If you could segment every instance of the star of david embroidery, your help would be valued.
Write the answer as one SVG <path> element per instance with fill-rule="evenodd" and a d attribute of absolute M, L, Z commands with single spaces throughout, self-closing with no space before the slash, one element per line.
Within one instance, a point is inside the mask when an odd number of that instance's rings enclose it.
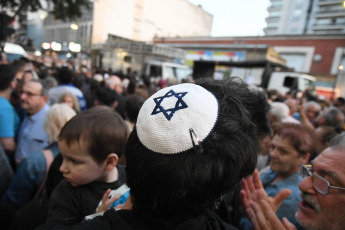
<path fill-rule="evenodd" d="M 181 99 L 189 92 L 185 92 L 177 93 L 172 90 L 169 91 L 163 96 L 152 99 L 155 101 L 156 105 L 151 114 L 151 115 L 155 115 L 161 113 L 163 113 L 166 118 L 166 119 L 170 121 L 176 111 L 187 108 L 189 106 Z M 161 104 L 163 101 L 164 100 L 171 99 L 171 97 L 173 97 L 177 98 L 177 101 L 174 108 L 169 108 L 165 109 Z"/>

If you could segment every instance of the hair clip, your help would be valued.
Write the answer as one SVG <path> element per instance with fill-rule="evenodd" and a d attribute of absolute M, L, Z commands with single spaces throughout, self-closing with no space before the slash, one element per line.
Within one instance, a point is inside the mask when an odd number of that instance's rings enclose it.
<path fill-rule="evenodd" d="M 203 148 L 202 148 L 200 139 L 198 138 L 196 134 L 192 128 L 189 129 L 189 130 L 191 138 L 193 145 L 193 147 L 196 153 L 200 153 L 200 155 L 203 151 Z"/>

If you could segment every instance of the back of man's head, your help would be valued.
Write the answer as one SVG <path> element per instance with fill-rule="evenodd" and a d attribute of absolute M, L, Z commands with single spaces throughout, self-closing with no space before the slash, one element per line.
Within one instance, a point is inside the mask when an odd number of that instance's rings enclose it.
<path fill-rule="evenodd" d="M 107 105 L 105 106 L 113 107 L 113 106 L 117 99 L 117 93 L 113 90 L 107 87 L 101 87 L 96 90 L 96 94 L 97 100 L 100 105 Z"/>
<path fill-rule="evenodd" d="M 72 83 L 72 82 L 74 78 L 74 72 L 70 69 L 67 67 L 64 67 L 60 68 L 57 72 L 57 77 L 58 81 L 62 84 L 65 84 Z"/>
<path fill-rule="evenodd" d="M 140 97 L 136 95 L 131 95 L 126 99 L 125 110 L 127 116 L 130 121 L 135 123 L 137 121 L 137 117 L 139 113 L 140 109 L 143 104 L 145 100 L 143 97 Z"/>
<path fill-rule="evenodd" d="M 10 85 L 13 80 L 14 80 L 15 74 L 16 74 L 15 69 L 12 65 L 8 64 L 4 64 L 0 65 L 0 91 L 6 90 Z"/>
<path fill-rule="evenodd" d="M 327 125 L 331 126 L 335 128 L 339 128 L 340 125 L 345 122 L 345 117 L 343 112 L 339 109 L 337 107 L 331 106 L 330 108 L 326 109 L 324 114 L 323 115 L 324 118 L 326 122 L 326 126 Z"/>
<path fill-rule="evenodd" d="M 233 79 L 218 81 L 210 79 L 203 79 L 194 84 L 182 84 L 162 89 L 146 100 L 139 113 L 137 123 L 129 138 L 125 153 L 127 162 L 126 170 L 133 203 L 133 209 L 151 224 L 157 226 L 177 225 L 183 222 L 203 215 L 208 211 L 215 208 L 225 194 L 239 181 L 253 172 L 257 161 L 258 143 L 258 137 L 271 134 L 267 114 L 269 107 L 263 94 L 250 91 L 243 82 Z"/>

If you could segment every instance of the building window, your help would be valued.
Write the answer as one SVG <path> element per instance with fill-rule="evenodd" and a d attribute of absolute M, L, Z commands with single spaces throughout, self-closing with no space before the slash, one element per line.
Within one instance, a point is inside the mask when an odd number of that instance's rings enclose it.
<path fill-rule="evenodd" d="M 305 60 L 305 54 L 296 54 L 280 53 L 280 56 L 284 59 L 286 60 L 286 65 L 290 68 L 294 68 L 294 71 L 298 72 L 299 71 L 303 71 L 304 64 Z"/>

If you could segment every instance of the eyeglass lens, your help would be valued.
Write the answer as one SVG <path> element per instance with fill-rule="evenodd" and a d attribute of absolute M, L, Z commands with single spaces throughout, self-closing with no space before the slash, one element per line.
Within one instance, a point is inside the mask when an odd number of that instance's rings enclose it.
<path fill-rule="evenodd" d="M 319 193 L 327 195 L 328 193 L 328 183 L 319 176 L 315 174 L 314 174 L 310 171 L 310 167 L 306 166 L 307 165 L 302 165 L 301 170 L 301 174 L 302 178 L 309 177 L 307 176 L 312 176 L 312 181 L 314 189 L 318 191 Z"/>

